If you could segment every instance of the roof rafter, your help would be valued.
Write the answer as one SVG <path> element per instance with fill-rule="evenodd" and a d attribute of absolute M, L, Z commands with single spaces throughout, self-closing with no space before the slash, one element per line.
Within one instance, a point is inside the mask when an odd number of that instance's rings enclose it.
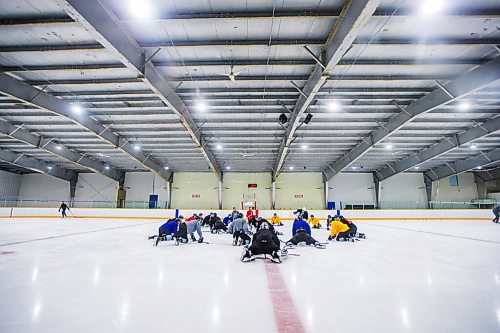
<path fill-rule="evenodd" d="M 72 179 L 76 174 L 75 172 L 56 166 L 36 158 L 30 157 L 23 154 L 19 154 L 6 149 L 1 148 L 0 151 L 0 160 L 1 160 L 10 164 L 17 166 L 37 172 L 49 175 L 54 177 L 68 181 Z"/>
<path fill-rule="evenodd" d="M 479 154 L 465 159 L 445 164 L 440 166 L 436 168 L 431 169 L 425 172 L 424 175 L 434 181 L 453 175 L 468 171 L 479 167 L 483 167 L 489 164 L 500 161 L 500 149 L 495 149 L 488 152 Z"/>
<path fill-rule="evenodd" d="M 310 105 L 314 100 L 317 93 L 327 80 L 334 67 L 337 65 L 341 58 L 351 45 L 364 25 L 375 11 L 379 3 L 379 0 L 365 0 L 363 1 L 347 1 L 342 11 L 342 15 L 343 19 L 334 25 L 327 42 L 323 47 L 321 56 L 322 64 L 316 64 L 305 85 L 302 89 L 304 95 L 300 95 L 294 108 L 283 140 L 280 147 L 273 170 L 274 172 L 273 177 L 277 178 L 281 170 L 288 152 L 288 149 L 292 142 L 302 116 Z"/>
<path fill-rule="evenodd" d="M 193 140 L 199 148 L 212 171 L 221 179 L 222 175 L 220 168 L 213 154 L 207 145 L 204 144 L 200 131 L 192 117 L 187 107 L 181 99 L 169 85 L 154 65 L 149 62 L 145 61 L 146 57 L 145 51 L 142 50 L 135 40 L 131 39 L 129 35 L 119 23 L 111 10 L 99 1 L 95 0 L 80 1 L 72 0 L 57 0 L 56 2 L 75 20 L 94 36 L 98 42 L 106 47 L 106 49 L 113 52 L 125 66 L 135 72 L 139 78 L 158 94 L 161 99 L 167 104 L 174 113 L 178 115 L 181 122 L 188 132 Z"/>
<path fill-rule="evenodd" d="M 389 165 L 391 165 L 375 171 L 381 181 L 390 177 L 415 167 L 423 163 L 431 160 L 453 150 L 465 144 L 489 135 L 498 130 L 500 130 L 500 117 L 492 119 L 451 137 L 447 137 L 438 143 L 431 146 L 425 149 L 421 150 L 417 153 Z"/>
<path fill-rule="evenodd" d="M 95 160 L 70 149 L 59 143 L 53 138 L 42 137 L 29 132 L 20 126 L 16 126 L 6 121 L 0 121 L 0 133 L 33 146 L 51 153 L 90 170 L 96 173 L 98 173 L 117 181 L 121 179 L 123 175 L 122 171 L 118 170 L 111 166 Z"/>
<path fill-rule="evenodd" d="M 73 104 L 68 101 L 60 99 L 16 79 L 4 73 L 0 73 L 0 91 L 7 95 L 25 102 L 47 110 L 70 119 L 75 123 L 83 127 L 97 136 L 112 144 L 119 149 L 126 153 L 146 168 L 156 173 L 161 177 L 168 179 L 171 175 L 160 164 L 139 150 L 134 149 L 128 140 L 121 138 L 110 130 L 91 118 L 86 114 L 78 114 L 71 111 Z"/>
<path fill-rule="evenodd" d="M 442 88 L 438 88 L 432 92 L 413 102 L 381 127 L 372 133 L 355 147 L 349 151 L 346 155 L 325 169 L 326 176 L 330 179 L 361 157 L 367 152 L 372 149 L 374 145 L 380 142 L 414 119 L 418 115 L 428 112 L 473 92 L 499 79 L 500 79 L 500 57 L 499 57 L 464 74 L 444 85 L 445 92 Z"/>

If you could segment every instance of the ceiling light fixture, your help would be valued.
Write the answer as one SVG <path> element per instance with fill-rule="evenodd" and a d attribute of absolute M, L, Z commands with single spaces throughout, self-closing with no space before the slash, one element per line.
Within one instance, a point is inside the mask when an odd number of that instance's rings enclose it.
<path fill-rule="evenodd" d="M 217 150 L 222 150 L 223 146 L 220 144 L 219 144 L 216 146 Z"/>
<path fill-rule="evenodd" d="M 334 100 L 333 100 L 328 103 L 328 109 L 331 111 L 336 112 L 334 111 L 339 111 L 340 109 L 340 103 L 338 101 Z"/>
<path fill-rule="evenodd" d="M 391 144 L 387 144 L 386 146 L 385 144 L 385 149 L 388 150 L 392 150 L 393 149 L 393 145 Z"/>
<path fill-rule="evenodd" d="M 71 109 L 73 112 L 77 113 L 81 113 L 83 110 L 84 109 L 80 106 L 82 105 L 76 104 L 72 104 Z"/>
<path fill-rule="evenodd" d="M 229 170 L 230 170 L 230 166 L 227 166 L 226 169 Z"/>
<path fill-rule="evenodd" d="M 304 144 L 302 145 L 302 149 L 308 149 L 308 145 Z"/>
<path fill-rule="evenodd" d="M 469 102 L 465 101 L 462 101 L 458 106 L 459 110 L 464 111 L 469 110 L 471 106 Z"/>
<path fill-rule="evenodd" d="M 141 150 L 141 147 L 138 145 L 134 145 L 134 149 L 137 151 Z"/>
<path fill-rule="evenodd" d="M 203 101 L 201 100 L 196 103 L 196 109 L 197 107 L 198 111 L 203 112 L 207 111 L 208 108 L 206 103 Z"/>
<path fill-rule="evenodd" d="M 290 166 L 289 169 L 292 170 L 295 168 L 292 166 Z"/>
<path fill-rule="evenodd" d="M 442 10 L 443 6 L 443 0 L 426 0 L 425 2 L 424 0 L 421 9 L 421 14 L 424 15 L 430 15 L 428 16 L 434 15 L 438 13 Z"/>
<path fill-rule="evenodd" d="M 153 11 L 151 7 L 151 3 L 149 1 L 143 0 L 129 0 L 129 9 L 131 14 L 138 19 L 144 19 L 151 18 L 152 16 Z"/>
<path fill-rule="evenodd" d="M 169 170 L 169 167 L 167 166 L 164 167 L 165 170 Z"/>

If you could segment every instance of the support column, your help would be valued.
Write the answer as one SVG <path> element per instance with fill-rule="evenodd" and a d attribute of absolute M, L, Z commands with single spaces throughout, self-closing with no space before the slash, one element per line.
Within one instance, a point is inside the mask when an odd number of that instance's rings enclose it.
<path fill-rule="evenodd" d="M 484 179 L 480 177 L 478 173 L 474 173 L 474 179 L 476 184 L 478 195 L 478 199 L 486 199 L 487 195 L 487 188 L 486 183 Z"/>
<path fill-rule="evenodd" d="M 373 177 L 375 193 L 375 207 L 376 209 L 380 209 L 380 181 L 376 173 L 372 173 Z"/>
<path fill-rule="evenodd" d="M 172 193 L 172 185 L 174 174 L 172 171 L 171 175 L 167 181 L 167 203 L 166 207 L 167 209 L 171 209 Z"/>
<path fill-rule="evenodd" d="M 273 179 L 272 184 L 272 199 L 271 206 L 274 211 L 276 208 L 276 183 Z"/>
<path fill-rule="evenodd" d="M 427 208 L 429 209 L 433 207 L 431 207 L 432 195 L 432 179 L 426 175 L 425 176 L 425 173 L 423 174 L 424 178 L 424 182 L 426 191 L 427 199 Z"/>
<path fill-rule="evenodd" d="M 120 178 L 119 177 L 118 184 L 117 199 L 116 208 L 125 208 L 126 195 L 126 191 L 124 187 L 126 173 L 124 172 Z"/>
<path fill-rule="evenodd" d="M 74 202 L 76 194 L 76 188 L 78 180 L 78 173 L 76 173 L 70 180 L 70 200 L 69 205 L 72 209 L 74 206 Z"/>
<path fill-rule="evenodd" d="M 222 191 L 223 181 L 223 174 L 221 174 L 221 177 L 218 184 L 218 199 L 219 209 L 222 209 L 223 203 Z"/>
<path fill-rule="evenodd" d="M 329 182 L 326 180 L 324 183 L 325 200 L 324 201 L 324 209 L 326 210 L 328 209 L 328 205 L 329 189 Z"/>

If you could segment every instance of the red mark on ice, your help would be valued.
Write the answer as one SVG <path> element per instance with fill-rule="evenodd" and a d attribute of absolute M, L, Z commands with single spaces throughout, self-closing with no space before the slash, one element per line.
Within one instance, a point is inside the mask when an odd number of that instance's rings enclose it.
<path fill-rule="evenodd" d="M 16 252 L 10 251 L 2 251 L 1 250 L 0 255 L 4 255 L 13 254 Z"/>
<path fill-rule="evenodd" d="M 285 282 L 277 264 L 273 263 L 265 263 L 269 290 L 270 290 L 274 313 L 276 323 L 279 333 L 304 333 L 305 330 L 291 296 L 287 289 Z"/>

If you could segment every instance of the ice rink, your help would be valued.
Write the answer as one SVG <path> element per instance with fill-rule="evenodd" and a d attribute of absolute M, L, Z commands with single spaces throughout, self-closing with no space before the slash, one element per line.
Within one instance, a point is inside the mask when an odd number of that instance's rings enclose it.
<path fill-rule="evenodd" d="M 204 234 L 209 244 L 188 243 L 177 247 L 171 242 L 164 242 L 155 248 L 146 236 L 156 233 L 161 221 L 150 221 L 79 219 L 2 219 L 0 225 L 0 332 L 227 332 L 500 332 L 500 225 L 489 222 L 463 221 L 411 221 L 357 222 L 359 231 L 366 233 L 367 239 L 354 243 L 332 242 L 323 250 L 301 247 L 290 251 L 301 256 L 290 256 L 281 264 L 269 264 L 260 259 L 250 263 L 240 263 L 241 247 L 231 247 L 231 235 Z M 313 230 L 313 236 L 323 242 L 327 237 L 327 230 Z M 291 232 L 291 223 L 277 229 L 283 232 L 282 240 L 287 240 Z"/>

